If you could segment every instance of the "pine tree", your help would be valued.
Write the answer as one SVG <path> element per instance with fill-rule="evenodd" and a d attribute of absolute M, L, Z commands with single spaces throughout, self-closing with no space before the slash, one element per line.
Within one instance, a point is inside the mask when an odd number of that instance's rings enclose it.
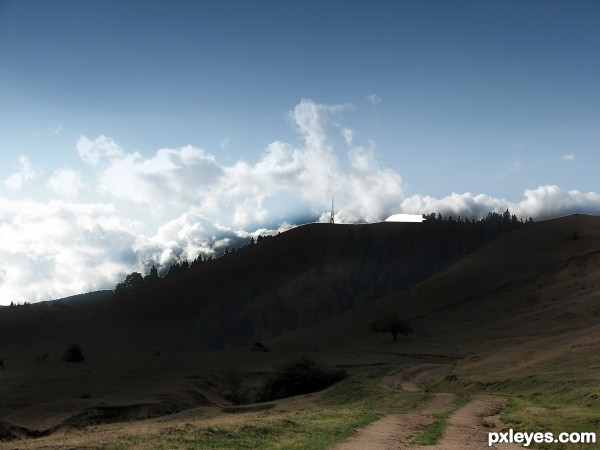
<path fill-rule="evenodd" d="M 157 269 L 154 264 L 153 264 L 148 274 L 144 278 L 144 283 L 145 287 L 151 286 L 156 283 L 160 281 L 160 277 L 158 273 Z"/>

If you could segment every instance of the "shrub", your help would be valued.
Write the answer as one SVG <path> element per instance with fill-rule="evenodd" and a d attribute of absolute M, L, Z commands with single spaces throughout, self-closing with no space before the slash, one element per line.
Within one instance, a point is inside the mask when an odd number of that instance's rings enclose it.
<path fill-rule="evenodd" d="M 62 357 L 63 361 L 71 363 L 76 363 L 83 362 L 85 358 L 81 349 L 79 345 L 75 344 L 69 344 Z"/>
<path fill-rule="evenodd" d="M 392 314 L 387 316 L 382 317 L 376 320 L 369 325 L 370 332 L 390 332 L 395 342 L 396 341 L 400 333 L 406 336 L 413 333 L 413 329 L 407 321 L 397 316 Z"/>
<path fill-rule="evenodd" d="M 306 357 L 302 357 L 298 359 L 284 364 L 275 370 L 258 392 L 256 398 L 259 402 L 272 400 L 319 391 L 345 378 L 347 373 L 343 370 L 332 370 L 318 364 L 310 358 Z"/>

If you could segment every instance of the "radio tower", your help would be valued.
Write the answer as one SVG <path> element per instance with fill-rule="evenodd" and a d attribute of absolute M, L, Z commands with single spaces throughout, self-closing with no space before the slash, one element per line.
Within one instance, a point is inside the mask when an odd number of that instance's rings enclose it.
<path fill-rule="evenodd" d="M 332 206 L 331 210 L 330 223 L 334 224 L 334 199 L 332 195 Z"/>

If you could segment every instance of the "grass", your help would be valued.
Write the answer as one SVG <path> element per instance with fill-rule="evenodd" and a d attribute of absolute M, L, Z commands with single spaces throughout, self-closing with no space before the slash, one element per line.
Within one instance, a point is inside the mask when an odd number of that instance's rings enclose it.
<path fill-rule="evenodd" d="M 501 419 L 507 428 L 512 428 L 516 431 L 529 432 L 552 432 L 555 436 L 563 432 L 596 432 L 600 439 L 600 382 L 594 373 L 584 371 L 578 372 L 557 372 L 534 375 L 481 385 L 473 385 L 465 386 L 459 382 L 443 382 L 436 385 L 435 390 L 462 393 L 483 393 L 504 395 L 507 399 L 507 404 L 501 414 Z M 594 444 L 556 444 L 532 443 L 529 448 L 560 450 L 588 450 L 595 448 Z"/>
<path fill-rule="evenodd" d="M 592 431 L 597 433 L 597 438 L 600 438 L 600 404 L 598 390 L 594 392 L 582 390 L 561 394 L 554 394 L 548 393 L 519 397 L 510 397 L 501 417 L 504 422 L 510 424 L 516 430 L 529 432 L 534 431 L 550 431 L 556 436 L 562 432 L 587 432 Z M 550 447 L 545 444 L 532 444 L 531 447 L 542 449 L 550 448 L 558 450 L 580 450 L 595 448 L 592 444 L 554 444 Z"/>
<path fill-rule="evenodd" d="M 115 444 L 115 448 L 158 449 L 255 449 L 285 449 L 312 450 L 325 449 L 348 438 L 359 428 L 363 427 L 387 414 L 407 412 L 415 407 L 427 394 L 404 392 L 390 392 L 377 386 L 373 379 L 349 379 L 314 397 L 311 402 L 303 402 L 301 407 L 290 405 L 289 411 L 273 411 L 235 415 L 222 415 L 209 421 L 188 419 L 186 423 L 164 426 L 153 433 L 122 435 Z"/>
<path fill-rule="evenodd" d="M 458 396 L 458 398 L 451 409 L 443 413 L 434 414 L 430 415 L 435 419 L 433 423 L 426 428 L 412 440 L 413 445 L 435 445 L 441 438 L 447 425 L 447 420 L 451 415 L 469 402 L 470 398 L 468 395 Z"/>

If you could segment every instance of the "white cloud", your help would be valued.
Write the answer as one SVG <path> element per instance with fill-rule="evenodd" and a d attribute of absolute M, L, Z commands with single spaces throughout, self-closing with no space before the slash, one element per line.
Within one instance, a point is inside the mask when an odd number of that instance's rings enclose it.
<path fill-rule="evenodd" d="M 352 130 L 348 128 L 341 127 L 340 131 L 341 131 L 343 138 L 347 145 L 352 145 L 354 137 L 354 134 Z"/>
<path fill-rule="evenodd" d="M 268 217 L 268 212 L 262 205 L 263 200 L 259 195 L 255 198 L 251 199 L 249 198 L 245 199 L 243 203 L 238 203 L 235 207 L 235 211 L 232 218 L 233 224 L 242 227 L 248 224 L 257 223 L 264 223 Z"/>
<path fill-rule="evenodd" d="M 561 156 L 563 160 L 569 160 L 567 161 L 573 160 L 575 159 L 575 155 L 571 153 Z"/>
<path fill-rule="evenodd" d="M 324 105 L 303 99 L 288 115 L 304 143 L 298 147 L 277 140 L 268 146 L 255 164 L 239 161 L 231 165 L 220 164 L 213 155 L 201 149 L 189 146 L 178 149 L 162 149 L 148 159 L 137 153 L 128 153 L 117 147 L 113 140 L 102 136 L 94 140 L 81 137 L 84 159 L 100 153 L 97 149 L 109 147 L 112 151 L 102 153 L 106 161 L 99 173 L 99 189 L 106 194 L 150 207 L 155 212 L 179 208 L 180 212 L 193 210 L 234 227 L 261 226 L 280 213 L 276 208 L 279 199 L 304 203 L 308 207 L 322 209 L 334 194 L 339 200 L 338 221 L 365 221 L 382 220 L 389 215 L 391 206 L 397 205 L 402 193 L 401 178 L 397 173 L 378 164 L 372 142 L 369 147 L 352 146 L 353 132 L 341 124 L 341 112 L 350 107 L 346 105 Z"/>
<path fill-rule="evenodd" d="M 304 99 L 287 115 L 291 120 L 304 139 L 307 147 L 316 151 L 321 151 L 327 149 L 330 144 L 330 133 L 328 129 L 332 126 L 339 129 L 339 124 L 330 120 L 331 115 L 342 111 L 349 108 L 349 105 L 328 105 L 318 104 L 310 100 Z"/>
<path fill-rule="evenodd" d="M 382 99 L 378 95 L 374 94 L 372 94 L 366 97 L 367 101 L 373 105 L 380 103 Z"/>
<path fill-rule="evenodd" d="M 84 136 L 81 136 L 77 142 L 77 150 L 81 158 L 87 163 L 92 165 L 96 165 L 104 158 L 109 159 L 122 157 L 124 153 L 123 151 L 112 138 L 101 135 L 92 141 Z"/>
<path fill-rule="evenodd" d="M 77 171 L 69 169 L 59 169 L 54 172 L 48 182 L 48 186 L 55 192 L 67 198 L 71 199 L 76 197 L 81 189 L 86 185 L 82 182 L 81 173 Z"/>
<path fill-rule="evenodd" d="M 482 216 L 493 210 L 499 212 L 509 209 L 518 216 L 538 219 L 577 212 L 600 214 L 600 194 L 593 192 L 567 191 L 552 185 L 525 190 L 523 199 L 514 201 L 482 194 L 455 193 L 442 198 L 420 195 L 405 198 L 401 176 L 397 172 L 380 164 L 373 142 L 358 144 L 352 130 L 344 126 L 342 116 L 348 105 L 323 105 L 304 99 L 287 115 L 302 140 L 299 144 L 277 141 L 268 145 L 255 162 L 239 161 L 232 164 L 219 163 L 214 155 L 198 147 L 164 148 L 149 156 L 124 151 L 111 137 L 102 136 L 92 139 L 82 136 L 77 142 L 77 151 L 84 162 L 93 166 L 98 180 L 84 184 L 81 173 L 68 169 L 55 170 L 47 186 L 67 199 L 75 199 L 81 189 L 107 196 L 103 203 L 12 201 L 0 196 L 0 302 L 47 299 L 103 288 L 111 288 L 130 271 L 145 271 L 153 262 L 164 268 L 178 260 L 195 258 L 198 254 L 220 254 L 226 246 L 237 246 L 258 233 L 269 234 L 286 229 L 293 226 L 286 222 L 302 220 L 296 211 L 301 210 L 306 218 L 328 221 L 331 196 L 335 196 L 336 222 L 348 223 L 381 221 L 395 213 L 418 214 L 434 212 L 466 216 Z M 36 177 L 36 171 L 26 157 L 21 157 L 19 171 L 2 181 L 4 185 L 17 189 Z M 110 202 L 119 198 L 119 206 L 140 205 L 153 214 L 154 228 L 142 231 L 142 223 L 122 219 L 144 208 L 119 209 Z"/>
<path fill-rule="evenodd" d="M 555 185 L 545 185 L 537 188 L 525 190 L 523 199 L 519 201 L 512 201 L 502 198 L 495 198 L 485 194 L 474 195 L 468 192 L 463 194 L 453 193 L 447 197 L 439 198 L 417 195 L 405 199 L 401 204 L 399 209 L 404 213 L 421 214 L 439 212 L 456 216 L 481 217 L 491 211 L 502 212 L 508 209 L 519 217 L 527 218 L 542 219 L 577 213 L 600 214 L 600 194 L 593 192 L 586 193 L 576 190 L 566 191 Z"/>
<path fill-rule="evenodd" d="M 180 149 L 159 149 L 155 156 L 146 159 L 138 153 L 128 154 L 109 160 L 100 175 L 98 189 L 115 197 L 130 200 L 134 202 L 144 204 L 155 210 L 159 210 L 176 206 L 185 207 L 203 204 L 203 199 L 211 189 L 213 185 L 218 184 L 222 173 L 222 168 L 216 164 L 215 157 L 199 149 L 191 146 L 187 146 Z"/>
<path fill-rule="evenodd" d="M 201 214 L 194 212 L 186 212 L 179 217 L 166 223 L 158 229 L 155 235 L 150 237 L 139 236 L 132 247 L 140 264 L 146 268 L 155 263 L 165 269 L 175 262 L 186 260 L 191 261 L 199 255 L 208 256 L 220 255 L 224 250 L 226 246 L 237 247 L 248 241 L 250 233 L 236 232 L 231 228 L 217 224 Z"/>
<path fill-rule="evenodd" d="M 0 196 L 0 259 L 3 264 L 3 273 L 0 279 L 0 303 L 7 304 L 13 301 L 33 301 L 49 299 L 113 286 L 121 273 L 129 272 L 137 260 L 131 248 L 137 233 L 137 224 L 121 220 L 113 206 L 105 204 L 81 204 L 59 201 L 42 202 L 28 201 L 12 201 Z"/>
<path fill-rule="evenodd" d="M 19 156 L 19 163 L 20 167 L 18 171 L 10 175 L 2 181 L 2 184 L 10 189 L 14 190 L 18 190 L 22 188 L 24 184 L 35 179 L 37 176 L 36 172 L 31 164 L 29 159 L 25 156 Z"/>

